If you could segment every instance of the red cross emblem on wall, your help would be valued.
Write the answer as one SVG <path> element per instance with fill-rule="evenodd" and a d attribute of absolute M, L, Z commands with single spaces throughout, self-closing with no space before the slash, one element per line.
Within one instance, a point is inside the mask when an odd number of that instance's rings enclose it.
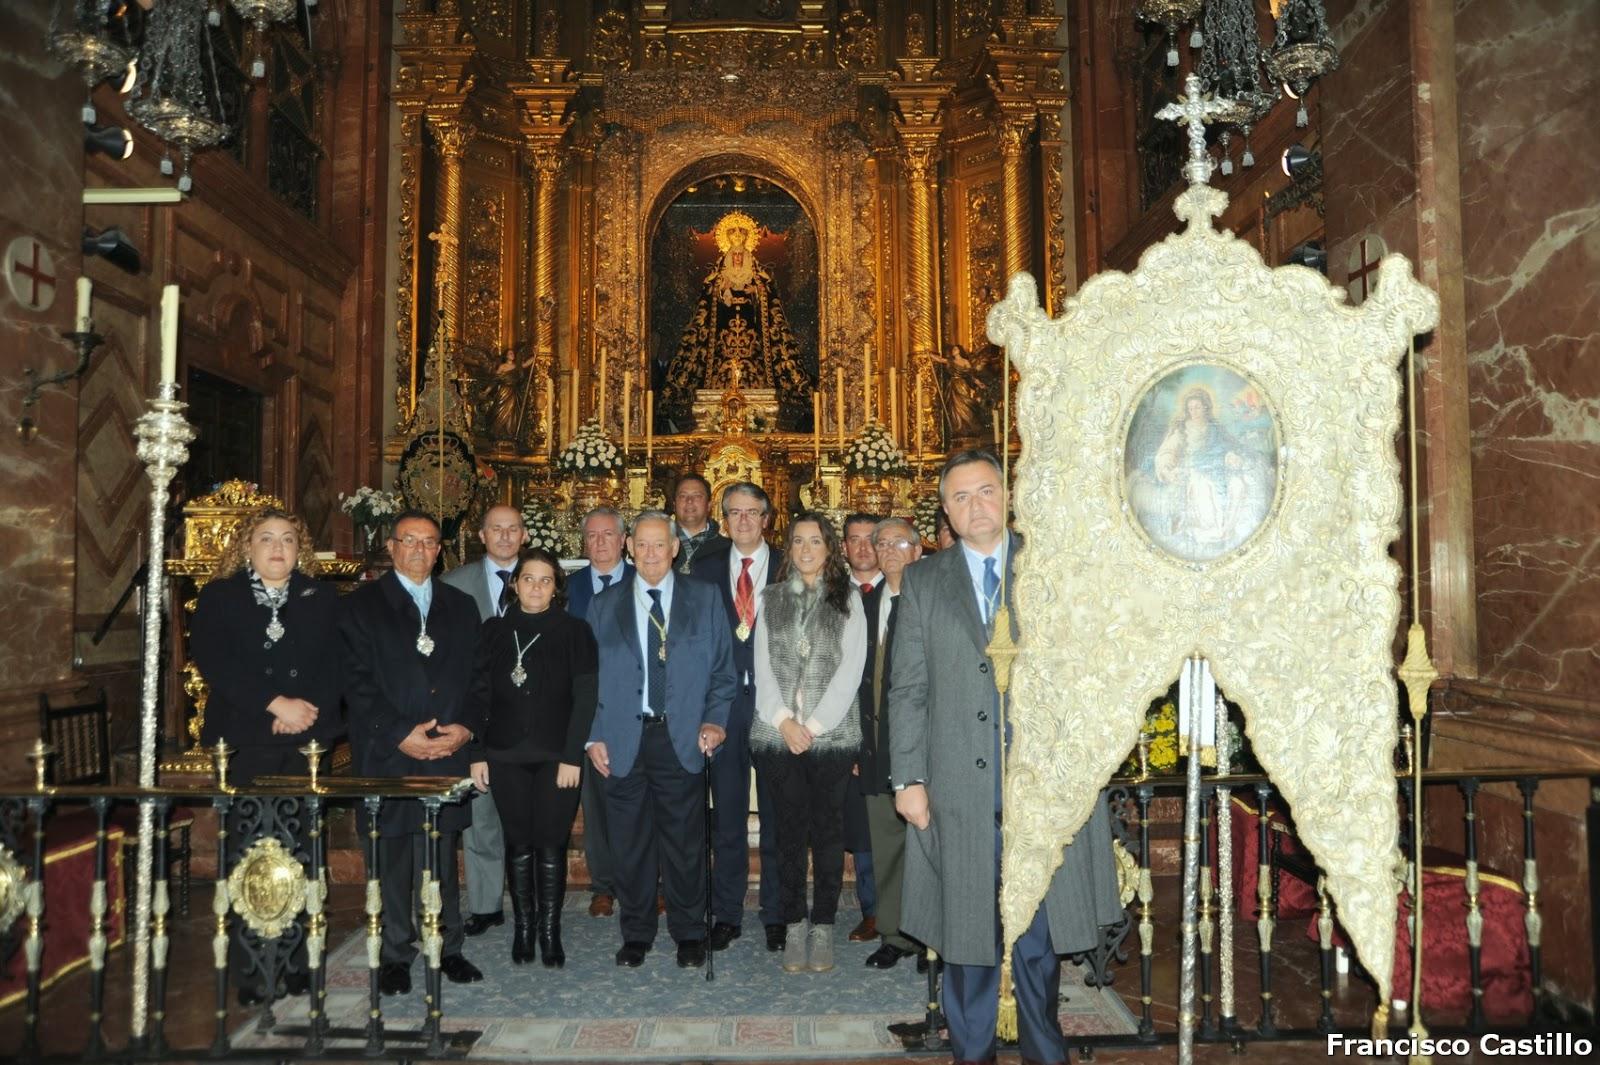
<path fill-rule="evenodd" d="M 1374 235 L 1361 237 L 1357 244 L 1350 249 L 1347 266 L 1348 274 L 1347 289 L 1351 306 L 1360 306 L 1376 289 L 1377 278 L 1376 272 L 1387 250 L 1381 238 Z"/>
<path fill-rule="evenodd" d="M 5 254 L 5 275 L 7 284 L 13 298 L 26 309 L 32 311 L 45 311 L 52 305 L 58 280 L 52 257 L 36 238 L 29 236 L 20 236 L 11 241 Z"/>

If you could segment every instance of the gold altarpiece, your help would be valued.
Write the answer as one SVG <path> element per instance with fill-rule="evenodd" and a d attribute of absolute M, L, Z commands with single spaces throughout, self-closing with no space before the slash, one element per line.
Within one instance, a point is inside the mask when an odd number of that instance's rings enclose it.
<path fill-rule="evenodd" d="M 838 507 L 853 501 L 840 476 L 843 446 L 872 419 L 889 428 L 914 473 L 892 489 L 906 507 L 950 445 L 1012 435 L 991 419 L 998 374 L 985 361 L 983 321 L 1011 273 L 1028 269 L 1044 279 L 1047 308 L 1065 301 L 1070 241 L 1061 207 L 1063 75 L 1058 18 L 1027 3 L 823 3 L 818 0 L 647 1 L 593 17 L 591 5 L 505 0 L 411 0 L 399 18 L 395 84 L 400 194 L 394 211 L 396 427 L 384 455 L 397 461 L 411 437 L 441 425 L 429 380 L 439 375 L 463 397 L 472 452 L 497 475 L 487 498 L 586 502 L 598 493 L 626 504 L 657 497 L 678 468 L 755 474 L 786 509 L 797 500 Z M 747 174 L 783 189 L 801 206 L 816 237 L 816 349 L 800 353 L 820 397 L 816 431 L 777 431 L 750 415 L 760 396 L 703 393 L 693 431 L 646 437 L 651 238 L 668 204 L 698 181 Z M 619 446 L 627 429 L 626 472 L 580 492 L 555 469 L 558 451 L 592 417 Z"/>

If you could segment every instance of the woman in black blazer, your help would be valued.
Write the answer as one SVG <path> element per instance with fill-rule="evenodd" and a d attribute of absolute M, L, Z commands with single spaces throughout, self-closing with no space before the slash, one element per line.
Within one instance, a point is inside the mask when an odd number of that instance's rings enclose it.
<path fill-rule="evenodd" d="M 243 788 L 262 775 L 308 773 L 308 762 L 297 750 L 315 738 L 326 748 L 343 732 L 340 706 L 342 642 L 338 636 L 338 594 L 309 575 L 314 565 L 314 545 L 302 518 L 270 506 L 247 515 L 225 549 L 210 580 L 201 591 L 190 629 L 190 652 L 210 690 L 201 739 L 209 747 L 222 738 L 230 746 L 229 783 Z M 265 999 L 267 978 L 239 939 L 243 923 L 235 921 L 232 958 L 240 1004 L 256 1005 Z M 299 941 L 280 989 L 294 995 L 306 987 L 303 940 Z M 228 828 L 235 858 L 248 842 L 238 823 Z M 241 804 L 236 803 L 230 822 L 237 822 Z M 306 841 L 302 829 L 297 849 L 304 852 Z"/>
<path fill-rule="evenodd" d="M 523 554 L 511 579 L 517 602 L 501 617 L 488 619 L 482 628 L 474 673 L 474 700 L 488 721 L 472 746 L 471 774 L 479 789 L 490 792 L 502 822 L 514 920 L 512 962 L 522 964 L 536 959 L 532 928 L 537 928 L 537 946 L 546 967 L 562 968 L 566 957 L 560 939 L 560 914 L 566 888 L 566 849 L 579 798 L 580 766 L 596 707 L 598 656 L 594 637 L 586 622 L 568 615 L 563 607 L 565 581 L 557 558 L 544 550 L 534 549 Z"/>

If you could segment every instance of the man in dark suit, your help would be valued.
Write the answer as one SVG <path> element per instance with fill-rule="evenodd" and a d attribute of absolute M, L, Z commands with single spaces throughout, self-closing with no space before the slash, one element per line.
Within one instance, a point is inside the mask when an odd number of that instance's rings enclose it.
<path fill-rule="evenodd" d="M 906 824 L 895 811 L 890 776 L 889 725 L 886 698 L 891 686 L 892 664 L 890 639 L 903 573 L 922 556 L 922 543 L 909 522 L 893 517 L 878 522 L 873 531 L 873 544 L 881 578 L 862 598 L 868 623 L 867 654 L 858 701 L 861 720 L 862 744 L 857 782 L 864 801 L 877 887 L 876 930 L 883 940 L 866 961 L 868 968 L 891 969 L 903 958 L 916 952 L 916 944 L 899 930 Z"/>
<path fill-rule="evenodd" d="M 728 541 L 710 519 L 710 482 L 699 473 L 689 472 L 679 475 L 674 485 L 672 510 L 676 533 L 680 543 L 676 564 L 679 572 L 687 575 L 692 573 L 694 563 L 700 558 L 723 550 Z"/>
<path fill-rule="evenodd" d="M 514 599 L 510 584 L 520 550 L 527 538 L 520 511 L 510 505 L 491 506 L 484 513 L 478 535 L 486 550 L 482 559 L 461 565 L 443 576 L 440 580 L 473 596 L 481 620 L 500 616 Z M 472 823 L 462 834 L 468 909 L 464 931 L 469 938 L 504 923 L 502 903 L 505 874 L 503 834 L 497 809 L 485 791 L 478 794 L 472 802 Z"/>
<path fill-rule="evenodd" d="M 468 698 L 479 625 L 478 610 L 470 596 L 431 577 L 441 544 L 439 525 L 425 512 L 407 511 L 398 516 L 388 544 L 394 570 L 348 595 L 341 629 L 346 648 L 346 691 L 354 775 L 365 777 L 467 776 L 471 770 L 463 747 L 483 725 Z M 419 908 L 425 849 L 422 806 L 413 800 L 384 802 L 378 818 L 379 875 L 382 887 L 383 929 L 380 982 L 385 994 L 405 994 L 411 989 L 410 966 L 416 955 L 413 904 Z M 438 815 L 441 861 L 435 872 L 441 886 L 443 947 L 440 970 L 454 983 L 481 981 L 482 973 L 464 957 L 456 856 L 457 836 L 471 821 L 469 806 L 447 804 Z"/>
<path fill-rule="evenodd" d="M 573 617 L 587 619 L 590 606 L 596 596 L 610 587 L 631 582 L 634 566 L 623 557 L 625 535 L 623 520 L 619 512 L 608 505 L 589 510 L 582 522 L 584 554 L 590 563 L 568 576 L 566 585 L 567 611 Z M 614 863 L 600 775 L 587 767 L 583 774 L 580 794 L 583 817 L 583 840 L 591 894 L 589 912 L 592 917 L 611 916 L 614 912 Z"/>
<path fill-rule="evenodd" d="M 627 545 L 636 563 L 635 579 L 596 597 L 588 616 L 599 647 L 599 700 L 588 749 L 589 761 L 603 778 L 624 944 L 615 957 L 618 965 L 638 968 L 655 941 L 659 919 L 656 906 L 657 869 L 664 888 L 669 932 L 678 945 L 677 963 L 686 968 L 705 963 L 706 795 L 701 776 L 705 761 L 723 740 L 735 686 L 731 639 L 715 589 L 701 581 L 675 578 L 672 567 L 679 546 L 669 517 L 659 511 L 647 511 L 638 516 Z"/>
<path fill-rule="evenodd" d="M 760 591 L 775 580 L 783 565 L 783 551 L 769 546 L 763 538 L 771 520 L 770 501 L 765 491 L 753 483 L 743 482 L 729 486 L 722 495 L 722 511 L 731 536 L 720 549 L 700 555 L 691 569 L 691 576 L 717 586 L 731 633 L 737 687 L 730 712 L 727 739 L 712 764 L 711 781 L 715 810 L 713 925 L 708 941 L 709 950 L 723 950 L 740 935 L 748 880 L 748 825 L 751 760 L 749 740 L 755 705 L 753 631 L 759 620 Z M 776 842 L 770 822 L 763 816 L 760 828 L 760 914 L 771 952 L 784 948 L 785 927 L 779 907 Z M 763 779 L 757 774 L 758 803 L 763 812 L 771 809 Z"/>

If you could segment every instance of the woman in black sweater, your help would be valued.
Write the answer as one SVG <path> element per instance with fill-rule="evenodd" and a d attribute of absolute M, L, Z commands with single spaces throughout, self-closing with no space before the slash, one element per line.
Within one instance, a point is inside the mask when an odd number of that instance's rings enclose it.
<path fill-rule="evenodd" d="M 471 770 L 476 785 L 491 794 L 502 823 L 514 918 L 513 963 L 532 962 L 536 956 L 530 925 L 537 928 L 537 946 L 546 967 L 562 967 L 566 958 L 560 939 L 560 914 L 566 888 L 566 847 L 578 805 L 580 766 L 596 708 L 598 659 L 595 639 L 587 624 L 564 611 L 564 579 L 558 559 L 540 548 L 524 553 L 511 578 L 516 600 L 503 617 L 487 619 L 481 633 L 475 669 L 474 694 L 488 722 L 473 748 Z"/>
<path fill-rule="evenodd" d="M 302 518 L 270 506 L 247 515 L 227 545 L 210 580 L 201 591 L 190 628 L 190 654 L 210 689 L 200 741 L 211 747 L 221 738 L 230 746 L 229 783 L 244 789 L 260 775 L 306 775 L 309 763 L 297 750 L 315 739 L 328 749 L 343 731 L 340 707 L 342 642 L 338 630 L 339 601 L 335 590 L 313 578 L 314 546 Z M 235 920 L 231 963 L 241 1005 L 256 1005 L 266 997 L 268 977 L 240 939 L 243 923 Z M 274 992 L 300 993 L 306 985 L 303 937 L 296 942 L 288 968 L 273 978 Z M 235 860 L 248 842 L 238 821 L 246 803 L 235 803 L 228 834 Z M 305 852 L 304 818 L 298 818 L 297 851 Z"/>

